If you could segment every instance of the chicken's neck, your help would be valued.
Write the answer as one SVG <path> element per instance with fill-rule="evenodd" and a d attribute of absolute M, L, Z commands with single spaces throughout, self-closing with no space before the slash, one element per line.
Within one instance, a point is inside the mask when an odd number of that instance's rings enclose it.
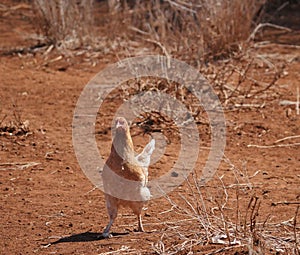
<path fill-rule="evenodd" d="M 123 161 L 130 161 L 130 157 L 134 157 L 134 153 L 133 144 L 130 134 L 126 133 L 119 133 L 117 132 L 114 138 L 111 150 L 111 153 L 116 157 Z"/>

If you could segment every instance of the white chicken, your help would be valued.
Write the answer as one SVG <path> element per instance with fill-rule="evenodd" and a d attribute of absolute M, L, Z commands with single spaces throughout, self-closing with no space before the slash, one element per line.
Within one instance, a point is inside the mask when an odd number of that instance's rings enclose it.
<path fill-rule="evenodd" d="M 110 236 L 110 230 L 113 223 L 117 216 L 118 210 L 120 206 L 129 207 L 138 218 L 138 231 L 144 232 L 142 223 L 141 214 L 144 206 L 150 198 L 150 191 L 147 186 L 148 178 L 148 168 L 150 164 L 150 159 L 155 147 L 155 140 L 153 139 L 146 145 L 143 151 L 139 155 L 135 156 L 134 148 L 128 124 L 125 118 L 119 116 L 115 121 L 115 134 L 111 148 L 111 152 L 107 160 L 103 169 L 102 176 L 105 195 L 106 204 L 109 217 L 109 222 L 102 235 L 106 238 Z"/>

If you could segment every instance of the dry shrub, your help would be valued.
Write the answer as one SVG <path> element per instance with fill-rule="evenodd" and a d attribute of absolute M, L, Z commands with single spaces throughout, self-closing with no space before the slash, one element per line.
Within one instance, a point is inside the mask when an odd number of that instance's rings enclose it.
<path fill-rule="evenodd" d="M 249 1 L 229 0 L 201 0 L 185 1 L 173 0 L 164 1 L 153 0 L 149 1 L 136 1 L 131 10 L 126 4 L 127 9 L 126 14 L 132 30 L 136 31 L 144 39 L 149 39 L 164 46 L 167 50 L 174 55 L 188 55 L 188 58 L 201 59 L 206 59 L 211 56 L 216 57 L 226 56 L 233 51 L 239 50 L 239 44 L 249 37 L 253 24 L 254 17 L 265 2 L 265 0 L 253 0 Z"/>
<path fill-rule="evenodd" d="M 277 83 L 280 78 L 284 77 L 285 73 L 285 69 L 288 65 L 287 60 L 275 60 L 269 57 L 261 58 L 253 52 L 247 51 L 248 52 L 225 61 L 220 61 L 217 63 L 209 64 L 204 68 L 200 69 L 205 77 L 213 86 L 216 91 L 224 109 L 241 108 L 262 108 L 269 101 L 273 100 L 278 97 Z"/>
<path fill-rule="evenodd" d="M 16 103 L 13 103 L 12 108 L 11 114 L 7 114 L 3 113 L 2 115 L 2 111 L 0 108 L 0 136 L 10 136 L 14 135 L 17 136 L 21 136 L 30 134 L 29 121 L 23 119 L 21 110 Z"/>
<path fill-rule="evenodd" d="M 107 6 L 110 12 L 108 25 L 110 33 L 106 35 L 116 41 L 120 37 L 144 43 L 150 43 L 159 47 L 166 56 L 168 54 L 191 63 L 216 58 L 228 57 L 234 52 L 240 50 L 240 46 L 249 36 L 254 26 L 253 20 L 257 21 L 256 15 L 267 0 L 251 0 L 247 1 L 231 0 L 194 0 L 190 1 L 182 0 L 151 0 L 147 1 L 135 0 L 106 0 Z M 97 35 L 91 33 L 94 15 L 93 10 L 93 0 L 81 0 L 77 1 L 67 0 L 33 0 L 37 19 L 36 23 L 47 40 L 56 45 L 61 45 L 69 49 L 75 49 L 87 43 L 91 45 L 91 41 L 98 41 Z M 120 55 L 120 49 L 117 54 Z"/>
<path fill-rule="evenodd" d="M 296 209 L 294 216 L 290 219 L 281 222 L 273 221 L 271 213 L 267 215 L 262 213 L 262 207 L 268 206 L 261 197 L 256 194 L 257 192 L 255 186 L 251 181 L 252 176 L 248 175 L 246 170 L 241 170 L 232 164 L 229 159 L 225 158 L 225 161 L 230 168 L 229 172 L 231 177 L 224 175 L 217 177 L 213 180 L 213 185 L 205 186 L 198 181 L 198 177 L 196 172 L 191 175 L 186 181 L 187 188 L 183 187 L 184 191 L 179 192 L 177 197 L 166 197 L 172 207 L 167 211 L 168 215 L 168 219 L 176 219 L 175 221 L 169 220 L 164 223 L 166 226 L 161 240 L 165 241 L 164 248 L 164 253 L 157 252 L 159 254 L 187 254 L 190 250 L 192 255 L 194 251 L 202 254 L 250 254 L 254 255 L 269 254 L 299 254 L 298 242 L 299 222 L 299 205 Z M 152 247 L 157 251 L 158 245 Z M 234 176 L 234 184 L 232 181 L 232 176 Z"/>
<path fill-rule="evenodd" d="M 77 1 L 69 0 L 34 0 L 33 4 L 36 15 L 36 24 L 43 35 L 46 36 L 46 40 L 51 44 L 69 49 L 75 49 L 89 42 L 92 38 L 91 34 L 92 30 L 93 18 L 92 12 L 93 8 L 93 0 L 81 0 Z"/>
<path fill-rule="evenodd" d="M 230 52 L 238 49 L 239 44 L 248 38 L 253 27 L 253 19 L 259 9 L 265 1 L 261 0 L 242 1 L 236 0 L 229 0 L 225 1 L 215 0 L 203 0 L 203 7 L 198 15 L 202 27 L 201 31 L 203 38 L 204 48 L 208 54 L 218 55 Z"/>

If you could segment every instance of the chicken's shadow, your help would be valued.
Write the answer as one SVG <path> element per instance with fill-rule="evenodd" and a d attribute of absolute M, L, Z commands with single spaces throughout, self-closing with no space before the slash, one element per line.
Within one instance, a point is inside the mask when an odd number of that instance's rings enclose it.
<path fill-rule="evenodd" d="M 59 239 L 56 241 L 50 243 L 49 245 L 53 245 L 61 243 L 66 243 L 85 242 L 89 242 L 102 240 L 107 238 L 103 237 L 102 233 L 92 232 L 85 232 L 83 233 L 75 234 L 65 237 L 63 237 Z M 130 233 L 126 233 L 126 232 L 124 233 L 111 233 L 112 237 L 119 236 L 127 235 Z"/>

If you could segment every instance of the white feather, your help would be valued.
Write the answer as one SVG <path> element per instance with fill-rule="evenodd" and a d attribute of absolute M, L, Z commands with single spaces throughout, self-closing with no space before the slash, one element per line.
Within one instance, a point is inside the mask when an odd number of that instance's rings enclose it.
<path fill-rule="evenodd" d="M 146 177 L 148 177 L 148 168 L 150 164 L 151 156 L 155 148 L 155 141 L 153 138 L 145 147 L 142 152 L 135 157 L 140 164 L 144 170 Z"/>

